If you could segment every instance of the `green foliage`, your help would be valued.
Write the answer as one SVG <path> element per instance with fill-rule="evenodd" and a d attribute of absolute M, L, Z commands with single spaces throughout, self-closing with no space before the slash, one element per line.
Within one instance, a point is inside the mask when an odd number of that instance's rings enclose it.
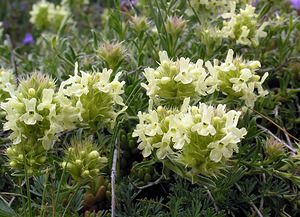
<path fill-rule="evenodd" d="M 292 7 L 289 0 L 260 0 L 255 7 L 245 5 L 253 1 L 241 0 L 235 1 L 155 0 L 151 1 L 115 0 L 50 0 L 45 11 L 40 13 L 37 6 L 38 1 L 20 1 L 0 0 L 0 116 L 0 216 L 82 216 L 87 217 L 112 216 L 111 202 L 116 198 L 116 216 L 209 216 L 213 217 L 230 216 L 300 216 L 300 145 L 299 91 L 300 77 L 300 36 L 299 11 Z M 183 150 L 170 147 L 177 155 L 166 157 L 162 163 L 156 154 L 162 135 L 156 135 L 151 156 L 145 155 L 140 141 L 147 142 L 149 138 L 134 138 L 133 133 L 139 121 L 139 110 L 144 114 L 164 109 L 178 114 L 185 97 L 190 97 L 189 106 L 205 103 L 216 107 L 220 104 L 226 104 L 226 112 L 233 110 L 240 113 L 237 129 L 245 128 L 247 132 L 238 142 L 235 150 L 225 161 L 220 144 L 214 144 L 215 154 L 210 157 L 207 144 L 228 133 L 222 132 L 210 136 L 211 141 L 207 142 L 207 136 L 200 136 L 190 130 L 186 135 L 195 135 Z M 166 132 L 169 127 L 169 121 L 165 113 L 155 126 L 149 124 L 148 135 L 159 123 Z M 203 69 L 206 74 L 203 82 L 199 77 L 187 84 L 192 75 L 203 75 Z M 99 154 L 107 158 L 106 168 L 97 158 Z M 177 123 L 175 131 L 187 123 L 184 118 Z M 217 169 L 217 173 L 203 173 L 201 169 Z M 25 33 L 30 33 L 34 40 L 26 43 Z M 179 164 L 179 158 L 185 151 L 185 164 Z M 70 161 L 73 165 L 83 163 L 71 170 L 67 168 Z M 80 144 L 74 153 L 70 144 Z M 221 161 L 212 163 L 221 152 Z M 214 121 L 216 128 L 220 127 L 219 121 Z M 112 179 L 110 174 L 116 174 L 116 180 Z M 148 93 L 153 86 L 156 91 Z M 206 129 L 204 124 L 198 130 Z M 198 170 L 192 170 L 192 163 Z M 91 175 L 85 171 L 95 171 Z"/>

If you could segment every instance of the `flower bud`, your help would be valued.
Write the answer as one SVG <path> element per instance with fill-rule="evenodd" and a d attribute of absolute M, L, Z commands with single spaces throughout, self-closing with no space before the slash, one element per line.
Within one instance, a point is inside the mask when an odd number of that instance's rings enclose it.
<path fill-rule="evenodd" d="M 40 165 L 41 164 L 45 163 L 47 159 L 46 156 L 42 156 L 38 158 L 37 161 Z"/>
<path fill-rule="evenodd" d="M 149 27 L 149 22 L 148 22 L 146 17 L 142 16 L 138 17 L 140 16 L 135 16 L 131 18 L 130 24 L 131 26 L 138 34 L 146 31 Z"/>
<path fill-rule="evenodd" d="M 85 170 L 82 172 L 82 176 L 85 178 L 89 177 L 90 173 L 89 170 Z"/>
<path fill-rule="evenodd" d="M 65 161 L 61 163 L 61 166 L 64 170 L 66 168 L 67 162 L 65 162 Z"/>
<path fill-rule="evenodd" d="M 265 151 L 267 155 L 270 159 L 276 159 L 284 154 L 284 145 L 273 138 L 270 138 L 266 141 L 265 146 Z"/>
<path fill-rule="evenodd" d="M 183 17 L 178 17 L 174 16 L 172 17 L 168 17 L 168 19 L 165 25 L 166 27 L 166 32 L 175 37 L 178 37 L 183 31 L 186 25 L 186 21 L 181 18 Z"/>
<path fill-rule="evenodd" d="M 18 165 L 16 161 L 12 161 L 8 164 L 13 168 L 16 168 Z"/>
<path fill-rule="evenodd" d="M 75 160 L 75 162 L 77 165 L 81 165 L 82 164 L 82 160 L 78 159 L 79 160 Z"/>
<path fill-rule="evenodd" d="M 88 154 L 88 157 L 92 159 L 100 157 L 99 156 L 99 152 L 95 150 L 91 152 Z"/>
<path fill-rule="evenodd" d="M 11 155 L 15 152 L 14 151 L 10 146 L 9 148 L 7 148 L 6 153 L 7 155 Z"/>
<path fill-rule="evenodd" d="M 162 77 L 161 79 L 161 83 L 164 84 L 166 84 L 170 81 L 172 80 L 168 77 Z"/>
<path fill-rule="evenodd" d="M 97 52 L 97 56 L 105 62 L 108 66 L 108 68 L 110 68 L 114 70 L 122 63 L 125 57 L 125 49 L 122 45 L 121 43 L 104 43 L 98 48 Z"/>
<path fill-rule="evenodd" d="M 34 96 L 36 93 L 35 89 L 34 88 L 30 88 L 28 89 L 28 93 L 30 96 Z"/>

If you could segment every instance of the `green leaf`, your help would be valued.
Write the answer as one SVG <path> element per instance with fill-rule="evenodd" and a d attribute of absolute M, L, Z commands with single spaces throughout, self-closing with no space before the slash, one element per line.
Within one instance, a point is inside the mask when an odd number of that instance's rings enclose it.
<path fill-rule="evenodd" d="M 16 212 L 14 210 L 1 200 L 0 201 L 0 216 L 3 217 L 13 217 L 18 216 Z"/>

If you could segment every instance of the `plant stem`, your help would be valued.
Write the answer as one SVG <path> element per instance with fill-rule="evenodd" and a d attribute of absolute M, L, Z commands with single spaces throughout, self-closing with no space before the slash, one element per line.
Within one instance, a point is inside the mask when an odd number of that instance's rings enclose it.
<path fill-rule="evenodd" d="M 44 215 L 44 204 L 46 192 L 47 187 L 48 175 L 48 171 L 47 169 L 46 175 L 46 179 L 44 185 L 43 194 L 42 195 L 41 210 L 41 216 L 43 217 Z"/>
<path fill-rule="evenodd" d="M 204 187 L 207 191 L 208 195 L 212 202 L 215 210 L 217 212 L 219 212 L 219 209 L 212 195 L 207 186 L 204 186 Z"/>
<path fill-rule="evenodd" d="M 257 207 L 253 202 L 254 201 L 250 201 L 249 203 L 256 212 L 259 217 L 263 217 L 262 213 L 260 211 Z M 235 184 L 238 190 L 244 195 L 244 193 L 243 193 L 241 188 L 237 183 Z"/>
<path fill-rule="evenodd" d="M 27 171 L 27 161 L 25 152 L 24 147 L 22 144 L 22 149 L 24 160 L 24 168 L 25 176 L 26 188 L 28 200 L 28 203 L 29 215 L 30 217 L 34 216 L 32 214 L 31 204 L 31 200 L 30 187 L 29 179 Z"/>
<path fill-rule="evenodd" d="M 259 124 L 257 124 L 257 127 L 261 129 L 270 135 L 279 142 L 286 146 L 286 147 L 294 153 L 296 153 L 296 151 L 293 147 L 277 137 L 276 135 L 271 132 L 271 131 Z M 288 136 L 287 138 L 289 138 Z"/>
<path fill-rule="evenodd" d="M 63 179 L 67 165 L 69 161 L 69 157 L 68 157 L 65 167 L 64 166 L 63 170 L 59 183 L 57 190 L 57 191 L 54 204 L 53 212 L 53 216 L 55 216 L 55 211 L 57 204 L 58 199 L 60 192 L 60 190 Z"/>
<path fill-rule="evenodd" d="M 292 135 L 285 129 L 279 125 L 270 118 L 263 114 L 259 112 L 254 109 L 249 108 L 251 109 L 249 110 L 251 110 L 267 120 L 277 127 L 282 131 L 295 140 L 295 141 L 300 142 L 300 139 L 299 139 Z"/>
<path fill-rule="evenodd" d="M 64 217 L 73 199 L 80 187 L 80 185 L 76 185 L 74 193 L 69 200 L 69 201 L 67 205 L 64 210 L 62 217 Z"/>
<path fill-rule="evenodd" d="M 115 189 L 116 170 L 117 162 L 118 149 L 117 144 L 117 140 L 116 140 L 114 149 L 113 160 L 111 174 L 111 186 L 112 190 L 111 207 L 111 216 L 114 217 L 116 216 L 115 209 L 116 204 Z"/>

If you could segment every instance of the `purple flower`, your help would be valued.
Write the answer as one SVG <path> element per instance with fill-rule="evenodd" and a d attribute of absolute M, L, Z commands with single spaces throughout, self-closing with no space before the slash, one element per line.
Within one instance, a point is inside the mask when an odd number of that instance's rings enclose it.
<path fill-rule="evenodd" d="M 300 9 L 300 0 L 290 0 L 290 2 L 295 9 L 298 10 Z"/>
<path fill-rule="evenodd" d="M 131 8 L 137 4 L 137 0 L 121 0 L 120 2 L 120 6 L 122 11 L 127 11 L 131 9 Z"/>
<path fill-rule="evenodd" d="M 259 2 L 259 0 L 253 0 L 252 2 L 252 6 L 256 7 Z"/>
<path fill-rule="evenodd" d="M 32 37 L 31 33 L 26 33 L 22 41 L 22 44 L 25 45 L 29 44 L 33 44 L 34 42 L 33 35 Z"/>

